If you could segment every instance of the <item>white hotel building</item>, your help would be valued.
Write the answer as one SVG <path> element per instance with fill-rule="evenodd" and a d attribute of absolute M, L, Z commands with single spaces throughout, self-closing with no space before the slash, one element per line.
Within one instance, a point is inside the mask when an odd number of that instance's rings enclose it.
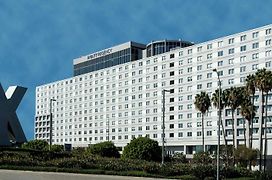
<path fill-rule="evenodd" d="M 53 118 L 53 144 L 70 144 L 74 147 L 85 146 L 108 140 L 113 141 L 117 147 L 124 147 L 133 137 L 146 136 L 158 141 L 161 146 L 162 140 L 162 89 L 172 90 L 166 94 L 165 133 L 166 148 L 168 152 L 181 151 L 187 154 L 191 154 L 199 150 L 202 144 L 201 127 L 201 114 L 194 108 L 194 99 L 196 94 L 205 91 L 211 95 L 218 87 L 217 75 L 212 70 L 216 67 L 221 77 L 223 89 L 233 86 L 244 86 L 246 76 L 253 73 L 258 69 L 265 68 L 272 70 L 272 24 L 262 27 L 197 44 L 179 40 L 175 41 L 164 40 L 160 41 L 154 41 L 147 45 L 131 42 L 124 43 L 89 55 L 83 56 L 74 60 L 74 77 L 38 86 L 36 90 L 35 138 L 49 140 L 50 132 L 50 99 L 56 99 L 52 106 Z M 215 149 L 217 142 L 217 122 L 218 118 L 216 108 L 212 107 L 205 118 L 205 142 L 207 149 Z M 272 154 L 272 98 L 272 93 L 269 97 L 268 116 L 268 154 Z M 226 109 L 223 113 L 223 121 L 226 131 L 228 143 L 232 145 L 231 114 L 230 110 Z M 244 144 L 243 137 L 243 117 L 236 112 L 235 134 L 237 138 L 237 144 Z M 254 140 L 253 144 L 257 149 L 259 145 L 258 136 L 260 112 L 254 119 Z M 255 97 L 256 105 L 259 105 L 259 91 Z"/>

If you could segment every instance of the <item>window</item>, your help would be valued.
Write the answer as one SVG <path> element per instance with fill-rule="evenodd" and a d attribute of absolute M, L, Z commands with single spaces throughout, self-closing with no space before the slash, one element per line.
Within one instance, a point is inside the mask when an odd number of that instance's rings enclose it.
<path fill-rule="evenodd" d="M 224 56 L 223 55 L 223 51 L 219 51 L 218 53 L 218 57 Z"/>
<path fill-rule="evenodd" d="M 180 51 L 179 54 L 179 56 L 182 56 L 183 55 L 183 51 Z"/>
<path fill-rule="evenodd" d="M 232 58 L 228 60 L 228 64 L 234 64 L 234 59 Z"/>
<path fill-rule="evenodd" d="M 174 76 L 174 71 L 171 71 L 170 74 L 170 76 Z"/>
<path fill-rule="evenodd" d="M 179 123 L 178 126 L 178 128 L 183 128 L 183 123 Z"/>
<path fill-rule="evenodd" d="M 244 77 L 240 77 L 240 83 L 244 83 L 246 78 Z"/>
<path fill-rule="evenodd" d="M 187 72 L 189 72 L 187 73 L 192 72 L 192 67 L 188 67 Z"/>
<path fill-rule="evenodd" d="M 169 133 L 169 137 L 172 138 L 170 137 L 174 137 L 174 133 Z"/>
<path fill-rule="evenodd" d="M 212 136 L 212 131 L 207 131 L 207 136 Z"/>
<path fill-rule="evenodd" d="M 197 75 L 197 80 L 201 80 L 202 79 L 202 75 Z"/>
<path fill-rule="evenodd" d="M 174 62 L 171 62 L 169 65 L 169 67 L 174 67 Z"/>
<path fill-rule="evenodd" d="M 244 36 L 240 36 L 240 41 L 242 42 L 246 40 L 246 35 L 242 35 Z"/>
<path fill-rule="evenodd" d="M 202 65 L 198 65 L 197 68 L 198 71 L 202 70 Z"/>
<path fill-rule="evenodd" d="M 234 69 L 233 68 L 228 70 L 228 74 L 234 74 Z"/>
<path fill-rule="evenodd" d="M 209 49 L 207 50 L 212 49 L 212 44 L 207 44 L 207 49 Z"/>
<path fill-rule="evenodd" d="M 252 44 L 252 49 L 255 49 L 259 47 L 259 43 L 257 42 Z"/>
<path fill-rule="evenodd" d="M 211 88 L 212 86 L 212 82 L 208 82 L 210 83 L 207 83 L 207 88 Z"/>
<path fill-rule="evenodd" d="M 234 84 L 234 79 L 229 79 L 228 82 L 228 84 Z"/>
<path fill-rule="evenodd" d="M 245 72 L 246 70 L 246 66 L 242 66 L 241 68 L 240 66 L 240 72 Z"/>
<path fill-rule="evenodd" d="M 197 52 L 201 52 L 202 50 L 202 46 L 198 47 L 197 48 Z"/>
<path fill-rule="evenodd" d="M 187 137 L 192 137 L 192 132 L 187 132 Z"/>
<path fill-rule="evenodd" d="M 187 77 L 187 81 L 190 82 L 192 81 L 192 76 L 188 76 L 190 77 Z"/>
<path fill-rule="evenodd" d="M 228 41 L 229 44 L 233 44 L 234 42 L 234 38 L 230 38 Z"/>
<path fill-rule="evenodd" d="M 256 53 L 252 54 L 252 59 L 255 60 L 253 59 L 258 59 L 259 55 L 259 53 Z"/>
<path fill-rule="evenodd" d="M 212 63 L 208 63 L 207 65 L 207 69 L 212 68 Z"/>
<path fill-rule="evenodd" d="M 252 38 L 257 38 L 259 33 L 260 32 L 253 32 L 252 34 Z"/>
<path fill-rule="evenodd" d="M 202 61 L 202 56 L 198 56 L 197 59 L 198 62 Z"/>
<path fill-rule="evenodd" d="M 170 124 L 169 127 L 170 129 L 174 129 L 174 124 Z"/>
<path fill-rule="evenodd" d="M 265 63 L 266 68 L 267 67 L 271 67 L 271 61 L 269 61 Z"/>
<path fill-rule="evenodd" d="M 188 64 L 192 63 L 192 58 L 188 58 L 188 61 L 187 59 Z"/>
<path fill-rule="evenodd" d="M 232 49 L 229 49 L 228 53 L 230 54 L 234 54 L 234 48 L 230 48 Z"/>
<path fill-rule="evenodd" d="M 207 78 L 212 78 L 212 73 L 207 73 Z"/>
<path fill-rule="evenodd" d="M 173 56 L 176 54 L 170 54 L 170 59 L 175 57 Z"/>
<path fill-rule="evenodd" d="M 192 49 L 188 49 L 188 54 L 192 54 Z"/>
<path fill-rule="evenodd" d="M 202 84 L 198 84 L 197 87 L 197 89 L 202 89 Z"/>
<path fill-rule="evenodd" d="M 246 45 L 240 47 L 240 51 L 242 52 L 246 51 Z"/>
<path fill-rule="evenodd" d="M 271 39 L 267 40 L 266 40 L 265 44 L 266 46 L 271 45 Z"/>
<path fill-rule="evenodd" d="M 197 136 L 201 136 L 201 131 L 197 131 Z"/>
<path fill-rule="evenodd" d="M 258 64 L 253 64 L 252 66 L 252 70 L 254 70 L 258 69 Z"/>
<path fill-rule="evenodd" d="M 223 61 L 218 61 L 218 66 L 223 66 Z"/>
<path fill-rule="evenodd" d="M 266 30 L 266 35 L 271 34 L 271 28 L 267 29 Z"/>
<path fill-rule="evenodd" d="M 219 41 L 218 43 L 218 47 L 222 47 L 223 45 L 223 41 Z"/>
<path fill-rule="evenodd" d="M 183 137 L 183 133 L 181 132 L 179 132 L 178 135 L 178 137 Z"/>
<path fill-rule="evenodd" d="M 267 50 L 265 53 L 265 57 L 268 57 L 272 55 L 272 51 L 271 50 Z"/>
<path fill-rule="evenodd" d="M 241 58 L 240 56 L 240 62 L 245 62 L 246 60 L 246 56 L 242 56 Z"/>
<path fill-rule="evenodd" d="M 212 53 L 208 54 L 207 55 L 207 59 L 212 59 Z"/>
<path fill-rule="evenodd" d="M 220 76 L 223 76 L 223 71 L 218 71 L 218 75 Z"/>

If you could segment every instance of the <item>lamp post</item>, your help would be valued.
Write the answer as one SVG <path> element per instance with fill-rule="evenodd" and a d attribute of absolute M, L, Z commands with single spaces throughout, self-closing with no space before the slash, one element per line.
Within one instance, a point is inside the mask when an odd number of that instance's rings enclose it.
<path fill-rule="evenodd" d="M 163 103 L 162 112 L 162 162 L 161 162 L 163 166 L 164 162 L 164 158 L 165 152 L 164 147 L 165 149 L 164 145 L 165 141 L 165 92 L 170 92 L 170 90 L 167 90 L 163 89 L 162 92 L 162 105 Z"/>
<path fill-rule="evenodd" d="M 49 146 L 49 150 L 51 150 L 52 142 L 52 120 L 53 120 L 52 105 L 53 101 L 56 101 L 56 99 L 50 99 L 50 133 Z"/>
<path fill-rule="evenodd" d="M 213 69 L 213 72 L 216 72 L 218 80 L 219 89 L 218 98 L 218 107 L 219 111 L 218 126 L 218 137 L 217 152 L 217 180 L 221 179 L 220 178 L 220 172 L 219 168 L 220 164 L 220 133 L 221 117 L 221 90 L 222 92 L 221 86 L 221 82 L 218 71 L 216 70 L 218 69 Z"/>

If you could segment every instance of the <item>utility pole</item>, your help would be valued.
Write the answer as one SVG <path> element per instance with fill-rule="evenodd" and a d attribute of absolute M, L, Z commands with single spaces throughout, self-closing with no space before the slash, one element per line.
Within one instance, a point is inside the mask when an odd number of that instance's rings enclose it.
<path fill-rule="evenodd" d="M 222 89 L 221 86 L 221 82 L 218 71 L 216 70 L 218 69 L 213 69 L 214 72 L 216 72 L 218 80 L 219 89 L 218 98 L 218 107 L 219 111 L 218 124 L 217 122 L 218 126 L 218 135 L 217 150 L 217 180 L 221 179 L 220 178 L 220 133 L 221 117 L 221 93 Z"/>

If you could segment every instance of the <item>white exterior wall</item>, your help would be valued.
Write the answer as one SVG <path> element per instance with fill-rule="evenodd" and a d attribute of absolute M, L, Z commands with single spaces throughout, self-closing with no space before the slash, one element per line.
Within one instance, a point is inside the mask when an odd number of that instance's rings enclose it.
<path fill-rule="evenodd" d="M 174 89 L 174 94 L 166 93 L 166 132 L 166 145 L 173 151 L 183 151 L 188 146 L 201 145 L 202 136 L 196 136 L 201 130 L 201 117 L 194 106 L 194 96 L 201 91 L 205 91 L 211 94 L 217 89 L 217 75 L 211 70 L 216 67 L 218 71 L 223 71 L 222 84 L 223 89 L 233 86 L 240 86 L 245 84 L 244 80 L 248 74 L 256 73 L 257 68 L 265 68 L 272 70 L 272 32 L 267 33 L 272 25 L 259 28 L 179 49 L 155 56 L 123 64 L 40 86 L 36 88 L 35 138 L 49 140 L 49 103 L 51 98 L 57 99 L 53 106 L 53 143 L 59 144 L 70 143 L 74 146 L 85 146 L 107 140 L 107 122 L 109 122 L 109 139 L 114 142 L 116 146 L 124 147 L 134 137 L 147 135 L 161 144 L 162 89 Z M 217 145 L 217 110 L 213 107 L 205 119 L 205 145 Z M 272 154 L 272 140 L 272 117 L 268 123 L 269 134 L 268 154 Z M 272 115 L 272 94 L 269 98 L 270 103 L 268 115 Z M 237 136 L 238 143 L 243 144 L 243 133 Z M 223 119 L 231 119 L 231 115 L 224 111 Z M 256 140 L 253 144 L 258 147 L 258 134 L 254 133 Z M 254 49 L 252 47 L 255 42 L 259 43 L 259 47 Z M 241 52 L 240 47 L 246 45 L 246 51 Z M 243 128 L 243 123 L 237 126 L 238 131 Z M 234 53 L 229 55 L 229 49 L 234 48 Z M 223 56 L 218 57 L 218 51 L 223 51 Z M 242 35 L 246 35 L 246 41 L 241 41 Z M 227 135 L 228 140 L 232 140 L 232 135 Z M 230 38 L 234 38 L 234 42 L 229 44 Z M 208 45 L 212 43 L 212 49 L 207 49 Z M 228 125 L 225 129 L 230 130 L 232 125 Z M 170 120 L 169 115 L 174 115 L 174 119 Z M 170 80 L 174 80 L 174 84 L 170 86 Z M 169 111 L 169 107 L 174 107 L 174 111 Z M 254 127 L 259 128 L 258 123 L 254 123 Z M 252 37 L 257 31 L 259 36 Z M 192 81 L 188 82 L 188 77 L 192 77 Z M 169 102 L 170 98 L 174 98 L 174 102 Z M 170 54 L 174 54 L 174 58 L 170 58 Z M 170 137 L 170 133 L 174 133 L 174 137 Z M 174 76 L 169 75 L 174 70 Z M 174 67 L 169 66 L 173 61 Z M 207 132 L 212 134 L 207 137 Z M 253 55 L 259 58 L 253 59 Z"/>

